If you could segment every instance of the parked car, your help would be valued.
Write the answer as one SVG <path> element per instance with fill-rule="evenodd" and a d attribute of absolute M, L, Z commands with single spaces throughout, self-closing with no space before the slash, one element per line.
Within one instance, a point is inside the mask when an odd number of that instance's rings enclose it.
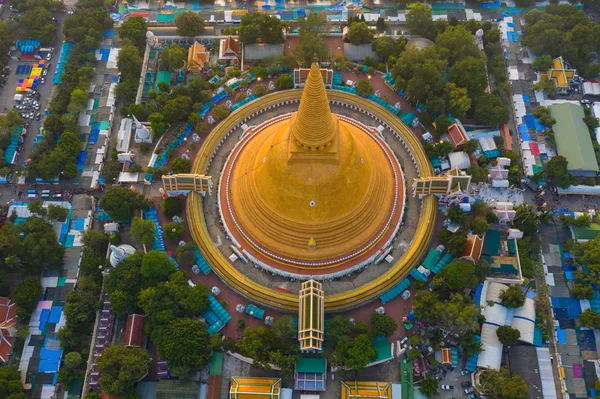
<path fill-rule="evenodd" d="M 453 390 L 454 388 L 454 386 L 450 385 L 441 385 L 441 389 L 445 391 Z"/>
<path fill-rule="evenodd" d="M 473 393 L 474 392 L 474 388 L 472 387 L 470 387 L 468 388 L 463 391 L 465 395 L 468 395 Z"/>
<path fill-rule="evenodd" d="M 464 381 L 466 382 L 462 382 L 461 385 L 462 388 L 468 388 L 472 386 L 470 385 L 472 385 L 470 381 Z"/>
<path fill-rule="evenodd" d="M 467 375 L 471 373 L 469 370 L 464 370 L 462 371 L 461 371 L 460 375 L 463 376 Z"/>
<path fill-rule="evenodd" d="M 197 265 L 193 265 L 192 268 L 192 272 L 196 275 L 200 274 L 201 271 L 200 270 L 198 266 Z"/>
<path fill-rule="evenodd" d="M 477 395 L 475 394 L 471 394 L 467 396 L 467 399 L 476 399 L 477 397 Z"/>

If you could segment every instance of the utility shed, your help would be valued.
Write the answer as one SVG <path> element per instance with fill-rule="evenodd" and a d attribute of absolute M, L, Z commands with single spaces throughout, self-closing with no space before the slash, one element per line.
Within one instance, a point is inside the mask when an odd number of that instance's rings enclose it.
<path fill-rule="evenodd" d="M 556 122 L 552 127 L 555 134 L 556 143 L 558 155 L 565 157 L 568 162 L 568 172 L 577 176 L 595 176 L 599 169 L 591 139 L 587 126 L 584 121 L 584 115 L 583 108 L 579 105 L 567 103 L 554 104 L 549 107 L 551 116 Z"/>

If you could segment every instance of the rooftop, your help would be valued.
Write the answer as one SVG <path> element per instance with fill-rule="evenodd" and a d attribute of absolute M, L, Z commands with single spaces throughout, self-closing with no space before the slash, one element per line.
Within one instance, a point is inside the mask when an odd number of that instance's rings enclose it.
<path fill-rule="evenodd" d="M 568 162 L 567 170 L 599 171 L 598 163 L 596 159 L 592 142 L 587 126 L 584 121 L 584 115 L 583 108 L 578 105 L 567 103 L 554 104 L 549 107 L 552 118 L 557 121 L 552 127 L 555 133 L 557 150 L 558 154 L 565 157 Z"/>

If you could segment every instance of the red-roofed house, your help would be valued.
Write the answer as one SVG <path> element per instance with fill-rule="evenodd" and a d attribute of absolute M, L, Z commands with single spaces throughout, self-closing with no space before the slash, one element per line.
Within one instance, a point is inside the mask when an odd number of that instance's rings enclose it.
<path fill-rule="evenodd" d="M 239 52 L 239 42 L 235 39 L 230 36 L 229 37 L 220 41 L 219 59 L 224 60 L 233 60 L 237 61 Z"/>
<path fill-rule="evenodd" d="M 467 237 L 467 243 L 461 255 L 461 259 L 463 259 L 475 263 L 480 259 L 481 254 L 483 246 L 483 239 L 477 235 L 469 234 Z"/>
<path fill-rule="evenodd" d="M 456 120 L 457 121 L 448 128 L 447 133 L 451 144 L 458 148 L 467 142 L 468 140 L 465 130 L 460 121 Z"/>
<path fill-rule="evenodd" d="M 145 342 L 143 331 L 144 324 L 146 316 L 138 314 L 130 314 L 127 320 L 124 338 L 124 346 L 135 346 L 139 347 L 144 348 Z"/>
<path fill-rule="evenodd" d="M 5 363 L 12 352 L 15 330 L 15 320 L 17 308 L 16 304 L 11 300 L 4 297 L 0 297 L 0 364 Z"/>

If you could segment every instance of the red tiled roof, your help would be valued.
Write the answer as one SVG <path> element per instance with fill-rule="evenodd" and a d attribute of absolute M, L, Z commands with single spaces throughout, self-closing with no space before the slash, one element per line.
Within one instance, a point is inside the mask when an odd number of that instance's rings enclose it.
<path fill-rule="evenodd" d="M 233 56 L 237 57 L 239 52 L 239 42 L 232 37 L 230 35 L 227 39 L 223 39 L 221 42 L 221 50 L 222 56 Z"/>
<path fill-rule="evenodd" d="M 124 339 L 124 346 L 133 346 L 144 347 L 144 338 L 143 329 L 146 316 L 138 314 L 133 314 L 128 316 L 125 332 Z"/>
<path fill-rule="evenodd" d="M 4 336 L 0 338 L 0 363 L 5 363 L 12 352 L 13 348 L 13 342 L 14 338 L 9 336 Z"/>
<path fill-rule="evenodd" d="M 457 123 L 454 123 L 449 127 L 447 132 L 451 143 L 452 144 L 456 147 L 458 147 L 465 143 L 468 140 L 465 134 Z"/>
<path fill-rule="evenodd" d="M 0 297 L 0 327 L 8 327 L 14 323 L 14 319 L 16 315 L 17 307 L 15 303 L 9 299 L 4 297 Z"/>
<path fill-rule="evenodd" d="M 479 236 L 471 234 L 467 236 L 467 243 L 461 255 L 461 258 L 473 261 L 473 262 L 477 262 L 481 255 L 483 243 L 483 239 Z"/>

